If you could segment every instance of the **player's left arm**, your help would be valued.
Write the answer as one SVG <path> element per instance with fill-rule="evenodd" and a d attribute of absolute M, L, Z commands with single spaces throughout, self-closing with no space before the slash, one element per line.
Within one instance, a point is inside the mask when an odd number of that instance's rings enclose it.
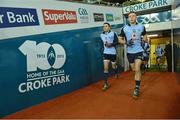
<path fill-rule="evenodd" d="M 161 48 L 161 54 L 164 55 L 165 55 L 165 51 Z"/>
<path fill-rule="evenodd" d="M 148 42 L 146 30 L 146 29 L 143 25 L 142 37 L 143 35 L 143 40 L 147 42 Z"/>
<path fill-rule="evenodd" d="M 109 48 L 112 47 L 116 47 L 116 46 L 118 43 L 118 37 L 116 33 L 114 31 L 114 34 L 113 43 L 106 43 L 105 46 Z"/>
<path fill-rule="evenodd" d="M 118 43 L 118 37 L 116 33 L 114 31 L 114 37 L 113 44 L 111 45 L 116 46 Z"/>
<path fill-rule="evenodd" d="M 147 49 L 148 50 L 146 50 L 149 55 L 150 52 L 150 47 L 148 43 Z"/>

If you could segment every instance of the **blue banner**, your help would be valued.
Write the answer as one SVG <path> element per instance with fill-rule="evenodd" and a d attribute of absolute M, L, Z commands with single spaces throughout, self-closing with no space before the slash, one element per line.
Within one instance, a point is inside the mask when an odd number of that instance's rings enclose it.
<path fill-rule="evenodd" d="M 24 8 L 18 8 L 4 7 L 0 7 L 0 28 L 14 27 L 25 26 L 30 26 L 39 25 L 39 20 L 38 18 L 36 9 Z"/>
<path fill-rule="evenodd" d="M 137 16 L 137 22 L 143 24 L 157 23 L 162 22 L 167 22 L 172 20 L 171 16 L 172 12 L 170 10 L 168 11 L 156 13 L 154 13 L 143 15 L 141 15 Z M 127 24 L 128 22 L 127 17 L 126 19 Z"/>
<path fill-rule="evenodd" d="M 35 35 L 21 37 L 8 39 L 0 41 L 0 93 L 1 97 L 0 102 L 0 118 L 9 114 L 31 106 L 64 94 L 81 88 L 84 86 L 102 79 L 103 73 L 103 60 L 100 51 L 101 44 L 99 35 L 101 32 L 101 28 L 97 27 L 98 28 L 93 28 L 60 32 L 51 33 Z M 81 36 L 77 36 L 78 33 Z"/>
<path fill-rule="evenodd" d="M 155 23 L 162 22 L 166 22 L 171 21 L 171 11 L 166 11 L 164 12 L 154 13 L 138 16 L 137 19 L 138 23 L 145 24 Z"/>

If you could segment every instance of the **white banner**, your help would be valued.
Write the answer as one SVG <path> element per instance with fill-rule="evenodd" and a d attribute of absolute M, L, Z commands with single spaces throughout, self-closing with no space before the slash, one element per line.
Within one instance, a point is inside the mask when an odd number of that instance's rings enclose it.
<path fill-rule="evenodd" d="M 0 39 L 4 39 L 8 38 L 24 36 L 38 34 L 46 33 L 63 31 L 79 29 L 95 27 L 103 26 L 101 25 L 105 22 L 109 22 L 112 25 L 123 24 L 122 13 L 122 8 L 111 7 L 103 6 L 92 5 L 76 3 L 67 2 L 52 0 L 23 0 L 25 1 L 19 0 L 1 0 L 0 3 Z"/>

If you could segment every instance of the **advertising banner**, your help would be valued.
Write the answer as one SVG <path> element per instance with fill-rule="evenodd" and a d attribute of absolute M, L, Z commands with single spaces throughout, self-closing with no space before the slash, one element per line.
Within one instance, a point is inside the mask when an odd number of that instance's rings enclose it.
<path fill-rule="evenodd" d="M 118 29 L 119 31 L 123 24 L 123 21 L 121 12 L 121 8 L 98 6 L 52 0 L 44 0 L 42 5 L 42 0 L 29 0 L 27 5 L 27 1 L 17 0 L 1 0 L 0 3 L 0 67 L 0 93 L 1 97 L 0 102 L 0 118 L 23 109 L 29 107 L 65 94 L 81 88 L 102 79 L 103 74 L 102 57 L 100 50 L 100 33 L 102 33 L 102 26 L 104 22 L 110 21 L 113 30 Z M 113 20 L 113 15 L 116 18 Z"/>

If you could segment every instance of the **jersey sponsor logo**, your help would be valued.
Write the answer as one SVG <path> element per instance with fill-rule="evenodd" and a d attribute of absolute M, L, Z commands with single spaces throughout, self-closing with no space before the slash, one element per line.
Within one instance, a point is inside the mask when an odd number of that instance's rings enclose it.
<path fill-rule="evenodd" d="M 58 10 L 42 9 L 42 12 L 45 25 L 58 24 L 62 24 L 73 23 L 77 23 L 77 18 L 76 11 L 72 11 Z"/>
<path fill-rule="evenodd" d="M 104 21 L 104 14 L 102 13 L 93 13 L 94 19 L 95 22 L 99 22 Z"/>
<path fill-rule="evenodd" d="M 57 85 L 65 83 L 70 82 L 69 75 L 65 74 L 65 70 L 61 69 L 65 63 L 66 59 L 66 53 L 63 47 L 59 44 L 52 44 L 52 45 L 46 42 L 42 42 L 38 44 L 36 44 L 36 41 L 26 40 L 19 48 L 19 49 L 24 56 L 26 56 L 27 70 L 27 81 L 20 84 L 18 88 L 18 89 L 20 93 L 24 93 L 39 89 Z"/>
<path fill-rule="evenodd" d="M 39 22 L 37 14 L 36 9 L 22 8 L 18 8 L 4 7 L 0 7 L 0 28 L 13 27 L 28 26 L 39 25 Z"/>

